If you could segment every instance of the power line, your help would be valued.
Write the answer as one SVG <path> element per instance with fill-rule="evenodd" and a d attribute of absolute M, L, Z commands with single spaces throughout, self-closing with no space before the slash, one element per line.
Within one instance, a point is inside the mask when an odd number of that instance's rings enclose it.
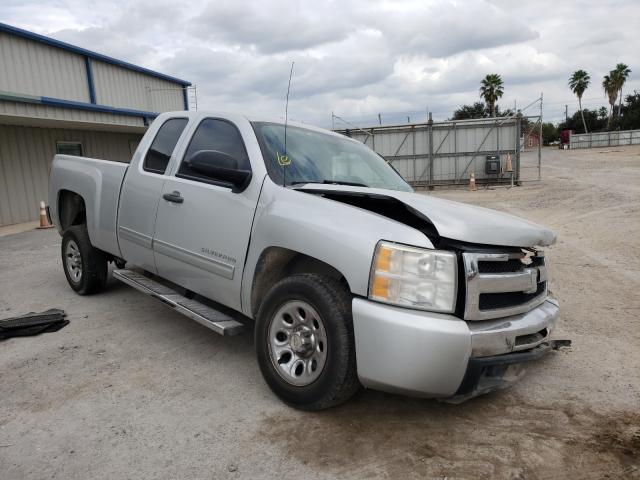
<path fill-rule="evenodd" d="M 560 104 L 571 103 L 575 101 L 577 104 L 578 100 L 576 96 L 575 98 L 568 100 L 567 99 L 563 100 L 556 101 L 550 102 L 545 102 L 545 104 Z M 599 100 L 606 99 L 606 95 L 601 97 L 596 97 L 582 98 L 582 102 L 594 100 Z"/>

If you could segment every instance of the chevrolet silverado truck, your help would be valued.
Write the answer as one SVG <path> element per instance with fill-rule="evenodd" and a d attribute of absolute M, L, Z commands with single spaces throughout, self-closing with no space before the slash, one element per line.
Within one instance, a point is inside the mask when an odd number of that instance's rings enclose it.
<path fill-rule="evenodd" d="M 61 251 L 63 269 L 70 287 L 80 294 L 96 293 L 105 287 L 111 262 L 113 276 L 220 334 L 233 335 L 252 327 L 258 364 L 268 386 L 285 402 L 300 409 L 319 410 L 347 401 L 361 386 L 401 394 L 459 401 L 509 385 L 521 376 L 528 362 L 540 358 L 556 347 L 551 337 L 558 318 L 558 303 L 549 294 L 544 249 L 556 241 L 553 231 L 511 215 L 414 192 L 386 160 L 360 142 L 323 129 L 238 115 L 201 112 L 177 112 L 160 114 L 143 137 L 129 164 L 56 154 L 51 168 L 48 213 L 62 236 Z"/>

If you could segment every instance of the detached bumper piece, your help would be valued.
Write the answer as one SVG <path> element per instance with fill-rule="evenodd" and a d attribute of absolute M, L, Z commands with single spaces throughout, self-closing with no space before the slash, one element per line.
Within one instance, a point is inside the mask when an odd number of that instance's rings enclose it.
<path fill-rule="evenodd" d="M 44 333 L 58 331 L 70 322 L 65 319 L 66 315 L 64 311 L 60 309 L 51 309 L 40 313 L 29 313 L 21 316 L 9 318 L 0 321 L 0 340 L 7 339 L 13 337 L 32 336 Z"/>
<path fill-rule="evenodd" d="M 525 373 L 527 363 L 541 358 L 554 350 L 571 346 L 571 340 L 550 340 L 530 350 L 499 355 L 489 357 L 469 358 L 468 366 L 463 380 L 454 397 L 448 398 L 444 402 L 458 404 L 477 396 L 496 390 L 507 388 L 520 379 Z"/>

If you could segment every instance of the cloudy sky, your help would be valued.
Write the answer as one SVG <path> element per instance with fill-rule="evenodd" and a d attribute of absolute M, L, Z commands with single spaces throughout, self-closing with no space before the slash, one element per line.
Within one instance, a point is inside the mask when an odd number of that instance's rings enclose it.
<path fill-rule="evenodd" d="M 640 3 L 636 0 L 514 2 L 510 0 L 469 1 L 285 0 L 146 1 L 2 0 L 1 21 L 182 78 L 197 84 L 199 108 L 258 113 L 282 118 L 290 64 L 296 61 L 289 108 L 290 118 L 323 126 L 331 125 L 331 111 L 357 124 L 369 124 L 380 112 L 385 123 L 401 119 L 424 120 L 428 108 L 436 120 L 448 118 L 459 104 L 477 102 L 479 81 L 488 73 L 501 74 L 506 91 L 500 103 L 503 107 L 525 106 L 544 92 L 544 116 L 555 122 L 564 116 L 564 105 L 569 103 L 569 114 L 577 108 L 577 102 L 566 86 L 569 75 L 577 68 L 585 68 L 592 77 L 592 85 L 583 98 L 588 108 L 607 104 L 600 85 L 602 77 L 619 62 L 627 63 L 633 71 L 626 90 L 640 89 Z"/>

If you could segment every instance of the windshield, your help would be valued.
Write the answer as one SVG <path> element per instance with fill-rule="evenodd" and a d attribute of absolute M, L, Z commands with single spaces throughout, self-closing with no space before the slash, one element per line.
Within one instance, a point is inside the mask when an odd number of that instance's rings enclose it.
<path fill-rule="evenodd" d="M 254 122 L 253 126 L 259 141 L 269 175 L 275 183 L 282 185 L 284 177 L 287 186 L 308 183 L 331 183 L 379 188 L 403 191 L 413 191 L 410 187 L 392 167 L 379 155 L 361 143 L 337 136 L 297 127 L 287 126 L 286 155 L 284 145 L 284 124 Z"/>

